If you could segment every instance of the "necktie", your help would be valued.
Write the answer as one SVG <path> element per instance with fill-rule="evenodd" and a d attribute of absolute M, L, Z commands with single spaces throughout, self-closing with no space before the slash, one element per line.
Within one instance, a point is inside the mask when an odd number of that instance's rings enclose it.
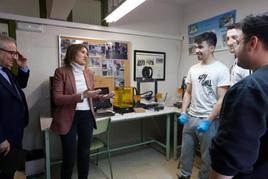
<path fill-rule="evenodd" d="M 12 75 L 9 69 L 5 67 L 2 68 L 2 69 L 7 75 L 9 79 L 10 84 L 14 89 L 15 87 L 14 84 L 15 86 L 14 81 Z"/>
<path fill-rule="evenodd" d="M 7 75 L 9 79 L 10 83 L 10 84 L 17 93 L 20 98 L 21 98 L 21 96 L 16 86 L 16 83 L 15 83 L 12 75 L 10 70 L 8 68 L 4 67 L 2 69 Z"/>

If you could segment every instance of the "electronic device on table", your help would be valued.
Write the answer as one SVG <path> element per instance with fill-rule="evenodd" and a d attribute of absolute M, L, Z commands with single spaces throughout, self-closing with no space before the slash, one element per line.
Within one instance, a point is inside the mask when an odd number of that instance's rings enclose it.
<path fill-rule="evenodd" d="M 114 113 L 111 109 L 112 109 L 112 102 L 111 104 L 110 99 L 102 99 L 100 100 L 95 100 L 93 101 L 93 105 L 96 116 L 97 117 L 107 117 L 115 115 L 115 111 Z M 99 88 L 95 88 L 95 90 L 101 89 L 101 90 L 100 94 L 102 95 L 109 94 L 109 88 L 107 87 L 97 87 Z"/>
<path fill-rule="evenodd" d="M 142 78 L 136 78 L 137 82 L 137 87 L 135 90 L 136 93 L 134 97 L 135 101 L 135 108 L 153 109 L 156 111 L 158 111 L 164 109 L 164 106 L 159 103 L 158 100 L 161 95 L 162 97 L 162 94 L 158 93 L 158 83 L 157 79 L 152 79 L 152 73 L 150 76 L 148 71 L 148 75 Z M 148 91 L 141 93 L 141 84 L 144 83 L 152 83 L 154 86 L 154 91 Z M 144 73 L 146 74 L 145 71 Z"/>
<path fill-rule="evenodd" d="M 95 113 L 95 114 L 97 118 L 106 117 L 114 116 L 115 114 L 115 112 L 111 110 L 108 110 L 104 111 L 100 111 Z"/>

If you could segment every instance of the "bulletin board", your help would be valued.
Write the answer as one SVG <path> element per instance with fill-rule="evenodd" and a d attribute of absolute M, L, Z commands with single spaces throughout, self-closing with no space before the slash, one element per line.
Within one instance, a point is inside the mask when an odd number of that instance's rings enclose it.
<path fill-rule="evenodd" d="M 87 46 L 89 54 L 88 63 L 89 68 L 94 72 L 95 78 L 95 87 L 109 87 L 110 91 L 114 90 L 114 86 L 123 85 L 127 87 L 130 86 L 130 43 L 128 42 L 117 41 L 111 40 L 93 39 L 81 37 L 65 36 L 60 35 L 58 40 L 59 44 L 59 66 L 64 66 L 63 60 L 65 56 L 67 49 L 70 44 L 83 44 Z"/>

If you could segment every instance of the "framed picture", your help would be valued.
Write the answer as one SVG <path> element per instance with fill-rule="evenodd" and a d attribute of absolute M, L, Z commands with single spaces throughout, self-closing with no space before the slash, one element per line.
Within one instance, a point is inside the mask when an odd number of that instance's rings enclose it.
<path fill-rule="evenodd" d="M 0 21 L 0 35 L 9 36 L 9 27 L 8 23 L 7 23 Z"/>
<path fill-rule="evenodd" d="M 142 71 L 144 67 L 150 67 L 153 69 L 153 73 L 152 78 L 154 79 L 161 80 L 165 80 L 165 69 L 166 53 L 164 52 L 145 51 L 141 50 L 134 50 L 134 81 L 136 81 L 136 78 L 143 77 L 142 75 Z"/>

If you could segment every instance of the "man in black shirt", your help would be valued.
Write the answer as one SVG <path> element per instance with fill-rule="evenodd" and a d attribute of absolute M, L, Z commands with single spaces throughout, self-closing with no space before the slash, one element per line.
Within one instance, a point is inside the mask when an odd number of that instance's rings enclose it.
<path fill-rule="evenodd" d="M 210 152 L 212 163 L 212 171 L 210 177 L 212 179 L 226 179 L 230 178 L 247 179 L 268 179 L 268 91 L 268 13 L 259 15 L 246 17 L 241 23 L 242 27 L 242 33 L 239 40 L 239 45 L 236 50 L 239 65 L 244 68 L 251 69 L 255 72 L 236 84 L 227 92 L 224 99 L 220 116 L 221 122 L 218 132 L 212 142 Z"/>

